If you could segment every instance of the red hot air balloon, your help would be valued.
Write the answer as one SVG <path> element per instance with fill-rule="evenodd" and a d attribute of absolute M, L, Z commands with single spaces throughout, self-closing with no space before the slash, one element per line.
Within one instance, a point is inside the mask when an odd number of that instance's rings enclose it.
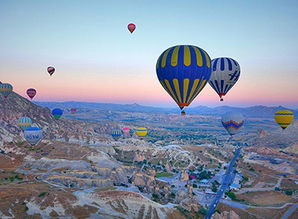
<path fill-rule="evenodd" d="M 73 114 L 77 113 L 77 109 L 75 108 L 71 108 L 70 110 L 72 114 Z"/>
<path fill-rule="evenodd" d="M 128 29 L 132 34 L 136 28 L 136 25 L 132 23 L 128 24 Z"/>
<path fill-rule="evenodd" d="M 30 98 L 32 100 L 36 94 L 36 90 L 34 88 L 31 88 L 27 89 L 27 93 L 26 91 L 27 94 Z"/>
<path fill-rule="evenodd" d="M 52 75 L 55 71 L 55 68 L 50 66 L 47 68 L 47 70 L 50 75 L 51 77 Z"/>

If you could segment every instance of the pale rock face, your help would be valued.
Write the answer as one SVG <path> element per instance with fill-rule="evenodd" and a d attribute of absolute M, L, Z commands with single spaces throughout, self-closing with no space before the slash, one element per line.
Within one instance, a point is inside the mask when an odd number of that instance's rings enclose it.
<path fill-rule="evenodd" d="M 155 180 L 154 176 L 150 176 L 142 173 L 137 173 L 137 175 L 136 173 L 133 181 L 133 184 L 137 186 L 147 186 L 147 187 L 153 184 L 154 180 Z"/>
<path fill-rule="evenodd" d="M 259 133 L 259 138 L 263 138 L 267 136 L 268 134 L 268 132 L 264 130 L 260 130 Z"/>
<path fill-rule="evenodd" d="M 193 198 L 186 198 L 188 199 L 183 199 L 185 200 L 181 201 L 179 205 L 184 208 L 188 210 L 189 211 L 193 211 L 198 212 L 201 206 L 199 205 L 197 200 Z"/>
<path fill-rule="evenodd" d="M 145 156 L 140 153 L 136 152 L 135 154 L 134 161 L 144 161 L 146 159 Z"/>
<path fill-rule="evenodd" d="M 189 198 L 188 193 L 188 192 L 183 190 L 179 190 L 176 195 L 176 202 L 179 203 L 183 200 Z"/>
<path fill-rule="evenodd" d="M 183 171 L 181 174 L 181 179 L 179 180 L 184 181 L 185 181 L 189 180 L 189 176 L 187 172 L 186 174 L 186 171 Z"/>
<path fill-rule="evenodd" d="M 213 217 L 213 219 L 240 219 L 240 216 L 235 213 L 234 211 L 230 210 L 229 212 L 225 211 L 220 214 L 216 212 Z"/>

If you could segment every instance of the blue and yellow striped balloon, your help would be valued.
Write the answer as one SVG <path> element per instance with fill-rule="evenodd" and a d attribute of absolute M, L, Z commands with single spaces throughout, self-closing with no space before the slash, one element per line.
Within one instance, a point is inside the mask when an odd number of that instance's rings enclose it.
<path fill-rule="evenodd" d="M 13 88 L 11 84 L 7 83 L 4 83 L 0 84 L 0 94 L 1 92 L 5 99 L 6 98 L 7 98 L 10 93 L 12 93 Z"/>
<path fill-rule="evenodd" d="M 29 117 L 20 117 L 18 120 L 18 125 L 23 131 L 30 127 L 31 127 L 32 121 Z"/>
<path fill-rule="evenodd" d="M 158 78 L 160 82 L 163 87 L 179 106 L 182 109 L 190 104 L 205 86 L 211 75 L 211 61 L 209 56 L 206 51 L 198 47 L 189 45 L 179 45 L 170 48 L 164 51 L 160 56 L 157 62 L 156 66 L 156 70 Z"/>
<path fill-rule="evenodd" d="M 275 120 L 282 129 L 284 129 L 288 127 L 294 119 L 294 115 L 292 111 L 288 110 L 280 110 L 274 113 L 276 114 L 274 116 Z"/>
<path fill-rule="evenodd" d="M 147 128 L 138 128 L 135 132 L 138 137 L 138 138 L 142 139 L 146 137 L 148 132 Z"/>

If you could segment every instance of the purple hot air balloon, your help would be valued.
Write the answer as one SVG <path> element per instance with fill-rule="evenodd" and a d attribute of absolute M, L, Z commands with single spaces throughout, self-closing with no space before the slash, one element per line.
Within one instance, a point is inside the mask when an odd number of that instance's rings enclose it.
<path fill-rule="evenodd" d="M 51 66 L 50 65 L 47 69 L 47 70 L 50 75 L 51 77 L 52 75 L 55 71 L 55 68 Z"/>
<path fill-rule="evenodd" d="M 27 93 L 26 91 L 27 94 L 30 98 L 32 100 L 36 94 L 36 90 L 34 88 L 31 88 L 27 89 Z"/>

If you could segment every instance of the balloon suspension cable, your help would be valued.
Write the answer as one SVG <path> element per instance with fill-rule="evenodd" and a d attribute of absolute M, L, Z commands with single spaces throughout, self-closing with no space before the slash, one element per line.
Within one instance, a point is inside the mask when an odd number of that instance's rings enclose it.
<path fill-rule="evenodd" d="M 232 134 L 228 139 L 227 142 L 228 143 L 230 143 L 233 138 Z"/>

